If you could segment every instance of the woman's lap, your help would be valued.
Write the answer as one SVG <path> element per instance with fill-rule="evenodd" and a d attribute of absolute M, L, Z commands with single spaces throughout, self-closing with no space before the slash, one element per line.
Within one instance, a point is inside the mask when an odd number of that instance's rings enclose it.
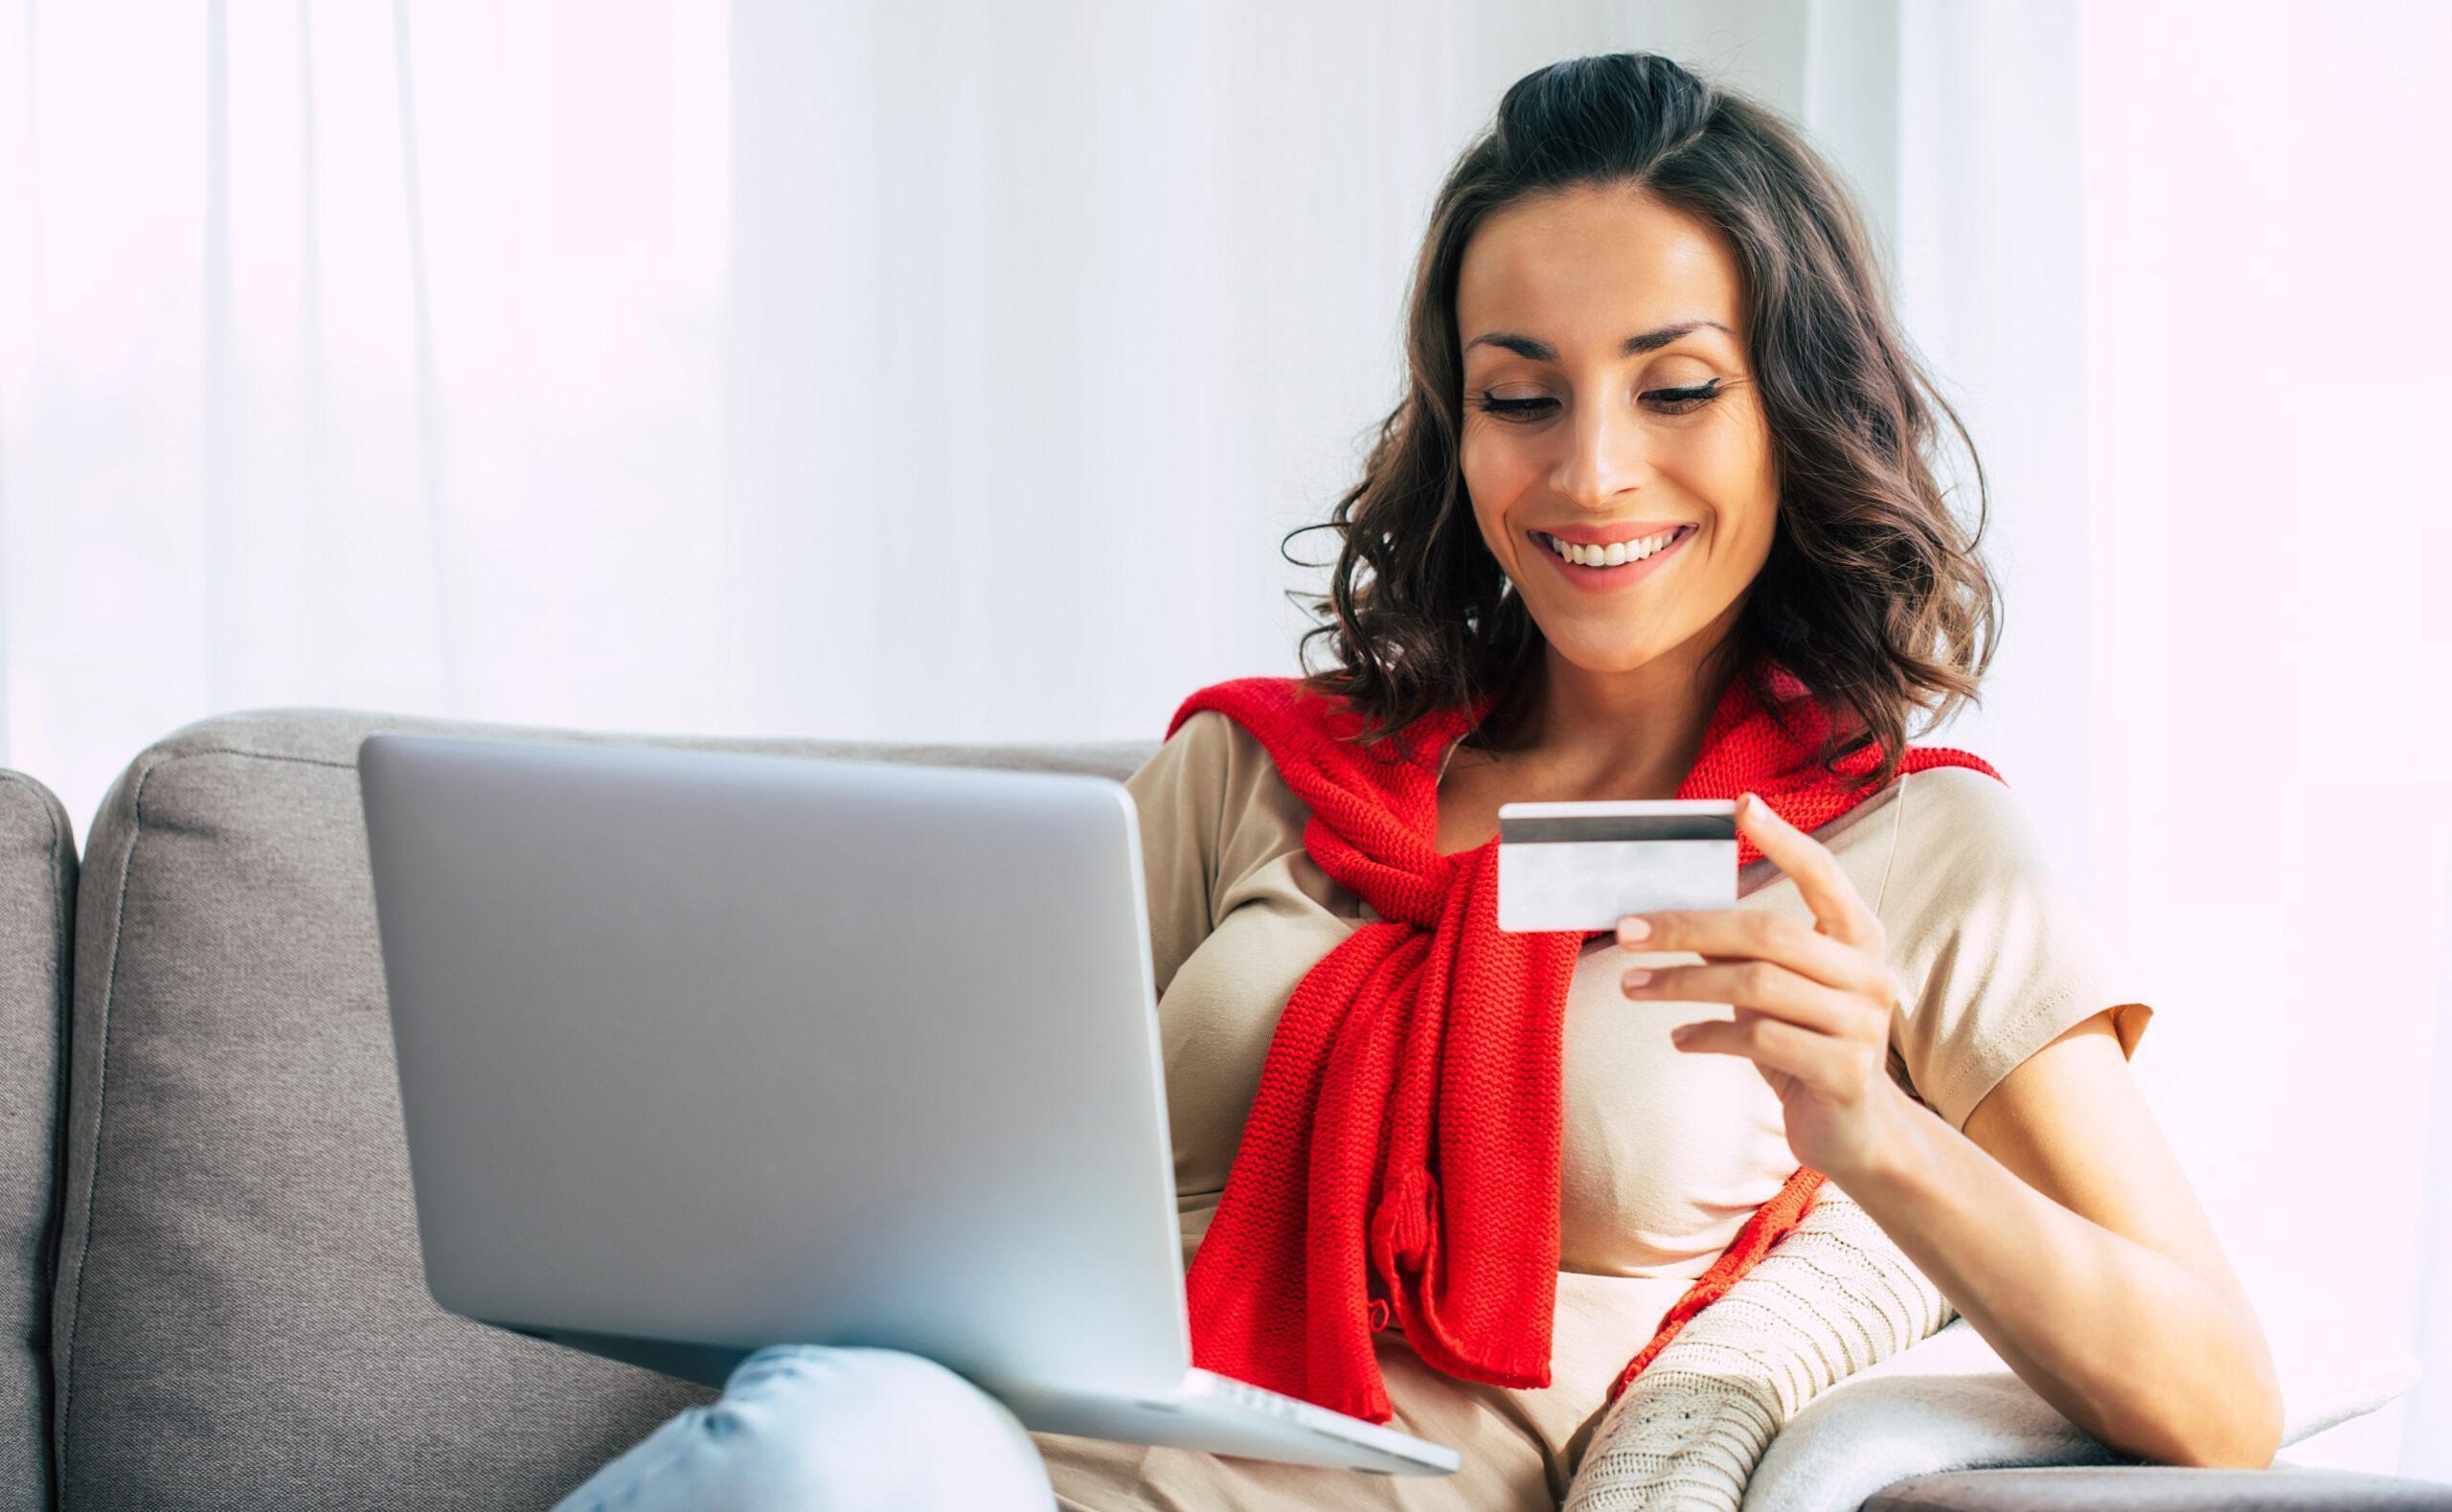
<path fill-rule="evenodd" d="M 1512 1391 L 1437 1373 L 1393 1337 L 1374 1341 L 1398 1415 L 1392 1426 L 1462 1451 L 1466 1464 L 1453 1477 L 1390 1478 L 1025 1431 L 1007 1409 L 951 1370 L 911 1354 L 875 1349 L 784 1346 L 760 1351 L 736 1370 L 717 1403 L 678 1414 L 564 1499 L 554 1512 L 668 1512 L 713 1507 L 765 1512 L 803 1508 L 861 1512 L 871 1508 L 1124 1512 L 1181 1505 L 1425 1512 L 1554 1512 L 1563 1496 L 1575 1446 L 1604 1406 L 1604 1390 L 1629 1351 L 1626 1314 L 1654 1315 L 1681 1279 L 1651 1283 L 1561 1273 L 1553 1388 Z"/>
<path fill-rule="evenodd" d="M 869 1512 L 890 1508 L 920 1512 L 1050 1512 L 1056 1501 L 1035 1446 L 1010 1410 L 954 1372 L 921 1357 L 886 1349 L 778 1345 L 757 1352 L 736 1368 L 716 1403 L 678 1413 L 558 1501 L 553 1512 Z"/>

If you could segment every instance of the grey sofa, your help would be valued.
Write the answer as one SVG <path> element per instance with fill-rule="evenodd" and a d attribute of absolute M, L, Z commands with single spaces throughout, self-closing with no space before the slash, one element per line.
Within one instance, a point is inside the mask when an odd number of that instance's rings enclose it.
<path fill-rule="evenodd" d="M 937 746 L 636 735 L 433 720 L 337 710 L 266 710 L 215 716 L 171 733 L 134 757 L 93 816 L 80 865 L 61 803 L 34 778 L 0 770 L 0 1225 L 10 1345 L 0 1357 L 0 1508 L 540 1508 L 706 1389 L 479 1326 L 439 1312 L 424 1292 L 419 1263 L 354 767 L 356 743 L 375 729 L 1088 771 L 1123 779 L 1156 746 L 1154 740 L 1065 746 Z M 2214 1506 L 2371 1507 L 2452 1504 L 2452 1489 L 2425 1481 L 2295 1471 L 2095 1470 L 1971 1472 L 1898 1482 L 1868 1507 Z"/>

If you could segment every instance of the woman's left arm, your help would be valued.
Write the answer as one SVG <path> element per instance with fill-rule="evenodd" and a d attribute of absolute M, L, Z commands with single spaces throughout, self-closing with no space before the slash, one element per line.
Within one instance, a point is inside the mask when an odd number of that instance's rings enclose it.
<path fill-rule="evenodd" d="M 2077 1426 L 2121 1452 L 2168 1464 L 2265 1468 L 2279 1450 L 2283 1404 L 2264 1333 L 2183 1172 L 2147 1111 L 2112 1030 L 2109 1008 L 2074 1027 L 2009 1072 L 1967 1116 L 1963 1133 L 1906 1095 L 1885 1070 L 1891 1016 L 1901 987 L 1885 964 L 1882 927 L 1827 848 L 1758 801 L 1738 805 L 1746 835 L 1794 881 L 1818 920 L 1814 928 L 1759 910 L 1659 912 L 1622 920 L 1620 942 L 1631 950 L 1697 952 L 1705 963 L 1626 973 L 1627 997 L 1732 1003 L 1734 1017 L 1685 1026 L 1674 1035 L 1683 1049 L 1747 1056 L 1782 1099 L 1792 1152 L 1852 1197 L 2022 1379 Z"/>
<path fill-rule="evenodd" d="M 1828 1174 L 1875 1220 L 2017 1374 L 2070 1419 L 2115 1449 L 2178 1465 L 2265 1468 L 2279 1450 L 2283 1404 L 2263 1329 L 2189 1185 L 2140 1095 L 2105 1010 L 2074 1027 L 2009 1072 L 1957 1131 L 1883 1078 L 1894 1133 L 1864 1169 Z"/>

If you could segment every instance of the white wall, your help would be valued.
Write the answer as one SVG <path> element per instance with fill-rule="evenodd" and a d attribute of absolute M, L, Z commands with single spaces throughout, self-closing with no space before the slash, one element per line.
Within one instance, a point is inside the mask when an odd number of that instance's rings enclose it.
<path fill-rule="evenodd" d="M 2452 395 L 2440 354 L 2452 345 L 2452 302 L 2439 266 L 2452 219 L 2452 10 L 2421 3 L 2315 12 L 2278 4 L 1953 5 L 1913 0 L 1897 9 L 1895 137 L 1850 103 L 1837 117 L 1859 180 L 1896 192 L 1893 231 L 1906 322 L 1972 425 L 1995 487 L 1987 554 L 2003 573 L 2009 614 L 1987 701 L 1945 737 L 1991 755 L 2044 824 L 2056 860 L 2159 1010 L 2136 1071 L 2286 1359 L 2318 1373 L 2338 1351 L 2381 1339 L 2422 1350 L 2432 1378 L 2410 1400 L 2288 1450 L 2291 1461 L 2452 1478 L 2452 1095 L 2438 1040 L 2452 1012 L 2445 666 L 2452 664 L 2452 493 L 2430 451 Z"/>
<path fill-rule="evenodd" d="M 1794 107 L 1803 80 L 1799 4 L 1218 6 L 825 6 L 158 7 L 81 0 L 0 12 L 0 197 L 25 210 L 0 224 L 0 757 L 52 783 L 82 828 L 113 775 L 148 740 L 213 711 L 323 704 L 589 728 L 979 738 L 1157 736 L 1183 694 L 1218 676 L 1290 670 L 1300 614 L 1281 594 L 1322 579 L 1280 559 L 1284 532 L 1324 515 L 1396 389 L 1402 285 L 1437 178 L 1513 78 L 1564 55 L 1660 45 Z"/>
<path fill-rule="evenodd" d="M 2430 1069 L 2451 1000 L 2443 974 L 2452 762 L 2444 668 L 2452 663 L 2452 496 L 2438 460 L 2452 318 L 2441 260 L 2452 218 L 2444 162 L 2452 138 L 2452 9 L 2417 3 L 2313 12 L 2274 3 L 2230 8 L 2219 27 L 2187 5 L 2093 4 L 2085 11 L 2088 501 L 2093 572 L 2083 605 L 2099 703 L 2092 743 L 2100 898 L 2174 1002 L 2148 1077 L 2168 1130 L 2200 1176 L 2252 1282 L 2314 1333 L 2410 1336 L 2420 1278 L 2419 1191 L 2452 1182 L 2452 1169 L 2425 1170 Z M 2395 1433 L 2407 1433 L 2408 1469 L 2452 1479 L 2452 1403 L 2438 1392 L 2419 1414 L 2356 1423 L 2340 1434 L 2344 1456 L 2390 1465 Z M 2452 1282 L 2434 1247 L 2437 1288 Z"/>

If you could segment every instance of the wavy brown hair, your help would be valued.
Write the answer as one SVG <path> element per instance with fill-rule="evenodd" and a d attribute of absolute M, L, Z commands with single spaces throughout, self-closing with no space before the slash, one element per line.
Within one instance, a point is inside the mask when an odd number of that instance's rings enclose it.
<path fill-rule="evenodd" d="M 1778 114 L 1653 54 L 1617 54 L 1562 60 L 1519 79 L 1502 97 L 1493 124 L 1467 147 L 1440 189 L 1407 298 L 1407 392 L 1378 428 L 1360 477 L 1322 524 L 1342 539 L 1328 597 L 1307 603 L 1319 622 L 1300 639 L 1305 687 L 1343 698 L 1364 720 L 1357 741 L 1374 750 L 1432 711 L 1504 692 L 1469 741 L 1505 750 L 1544 637 L 1480 536 L 1461 473 L 1462 366 L 1455 305 L 1459 268 L 1472 235 L 1496 210 L 1532 197 L 1587 186 L 1637 188 L 1714 226 L 1734 248 L 1749 313 L 1746 340 L 1781 483 L 1774 543 L 1709 671 L 1714 690 L 1740 675 L 1765 708 L 1777 709 L 1765 654 L 1796 675 L 1831 717 L 1819 760 L 1829 770 L 1872 745 L 1882 754 L 1857 779 L 1875 787 L 1895 777 L 1914 711 L 1930 707 L 1935 727 L 1970 700 L 1991 657 L 2001 612 L 1997 588 L 1976 553 L 1987 508 L 1982 467 L 1964 425 L 1907 349 L 1860 213 L 1834 169 Z M 1935 471 L 1936 414 L 1947 417 L 1974 468 L 1978 514 L 1971 533 L 1951 514 Z M 1329 637 L 1337 665 L 1310 672 L 1310 643 Z"/>

